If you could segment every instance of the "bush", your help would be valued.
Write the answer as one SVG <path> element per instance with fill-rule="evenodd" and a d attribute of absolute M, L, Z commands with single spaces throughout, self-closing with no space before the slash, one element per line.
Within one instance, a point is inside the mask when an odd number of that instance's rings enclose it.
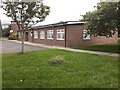
<path fill-rule="evenodd" d="M 11 40 L 17 40 L 17 34 L 16 33 L 11 35 L 10 35 L 8 39 Z"/>
<path fill-rule="evenodd" d="M 2 37 L 9 37 L 10 29 L 10 27 L 3 29 L 2 32 Z"/>
<path fill-rule="evenodd" d="M 50 61 L 50 62 L 52 65 L 65 63 L 66 62 L 62 56 L 57 56 L 53 57 Z"/>
<path fill-rule="evenodd" d="M 118 39 L 118 45 L 120 45 L 120 39 Z"/>

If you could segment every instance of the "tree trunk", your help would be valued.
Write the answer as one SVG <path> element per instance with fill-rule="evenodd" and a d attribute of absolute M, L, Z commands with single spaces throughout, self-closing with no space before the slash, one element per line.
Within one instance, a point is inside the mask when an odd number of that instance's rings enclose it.
<path fill-rule="evenodd" d="M 0 22 L 0 39 L 2 36 L 2 30 L 1 19 Z"/>
<path fill-rule="evenodd" d="M 22 46 L 21 53 L 24 53 L 24 30 L 22 33 Z"/>

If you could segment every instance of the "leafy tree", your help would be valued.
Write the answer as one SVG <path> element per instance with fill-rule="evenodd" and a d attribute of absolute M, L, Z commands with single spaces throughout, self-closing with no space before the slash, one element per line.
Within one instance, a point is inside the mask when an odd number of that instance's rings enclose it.
<path fill-rule="evenodd" d="M 118 10 L 117 13 L 117 18 L 118 24 L 117 22 L 118 34 L 120 38 L 120 1 L 117 5 Z"/>
<path fill-rule="evenodd" d="M 9 26 L 8 28 L 2 29 L 2 37 L 9 37 L 11 27 Z"/>
<path fill-rule="evenodd" d="M 0 22 L 0 39 L 2 36 L 2 30 L 1 19 Z"/>
<path fill-rule="evenodd" d="M 87 32 L 94 36 L 102 36 L 111 37 L 117 32 L 115 31 L 120 31 L 120 2 L 103 2 L 99 3 L 96 7 L 98 9 L 92 12 L 87 12 L 86 15 L 83 15 L 83 21 L 86 21 L 86 26 L 89 31 L 90 29 L 90 32 Z"/>
<path fill-rule="evenodd" d="M 24 51 L 24 33 L 27 28 L 32 26 L 33 25 L 37 24 L 39 22 L 44 21 L 47 15 L 49 15 L 50 9 L 50 7 L 45 5 L 43 5 L 43 0 L 35 0 L 37 1 L 33 0 L 36 2 L 30 2 L 29 0 L 26 2 L 21 2 L 21 0 L 14 0 L 14 3 L 12 0 L 8 0 L 5 2 L 3 2 L 3 6 L 2 7 L 6 12 L 5 14 L 9 17 L 11 17 L 14 23 L 15 21 L 18 26 L 19 30 L 23 31 L 22 32 L 21 34 L 22 38 L 22 48 L 21 53 L 25 52 Z"/>

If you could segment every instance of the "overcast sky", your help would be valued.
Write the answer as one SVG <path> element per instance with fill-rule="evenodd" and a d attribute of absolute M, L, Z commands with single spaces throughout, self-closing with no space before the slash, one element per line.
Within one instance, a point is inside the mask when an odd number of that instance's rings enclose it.
<path fill-rule="evenodd" d="M 94 6 L 98 5 L 96 4 L 100 2 L 100 0 L 44 0 L 44 4 L 50 6 L 51 10 L 50 8 L 51 11 L 49 15 L 49 17 L 48 15 L 44 22 L 40 23 L 41 24 L 49 24 L 58 22 L 63 21 L 74 21 L 78 20 L 82 18 L 80 15 L 82 15 L 89 11 L 91 11 L 95 10 Z M 4 12 L 1 8 L 0 11 L 0 18 L 2 22 L 3 23 L 7 23 L 11 21 L 11 19 L 7 17 L 3 14 Z"/>

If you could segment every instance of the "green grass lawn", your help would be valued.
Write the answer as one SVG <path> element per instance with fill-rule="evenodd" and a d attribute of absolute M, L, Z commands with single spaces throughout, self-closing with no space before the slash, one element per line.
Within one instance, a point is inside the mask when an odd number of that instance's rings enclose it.
<path fill-rule="evenodd" d="M 62 50 L 54 49 L 49 49 L 47 50 L 35 51 L 27 52 L 24 54 L 13 53 L 11 54 L 3 54 L 2 59 L 2 67 L 3 71 L 2 75 L 3 79 L 3 88 L 58 88 L 62 87 L 67 88 L 117 88 L 118 86 L 118 59 L 117 57 L 101 56 L 93 54 L 79 53 Z M 64 58 L 65 60 L 65 62 L 61 64 L 56 64 L 54 65 L 50 63 L 51 59 L 56 56 L 60 56 Z"/>
<path fill-rule="evenodd" d="M 6 37 L 1 37 L 0 40 L 8 40 L 8 38 Z"/>
<path fill-rule="evenodd" d="M 0 53 L 0 90 L 2 89 L 2 55 Z"/>
<path fill-rule="evenodd" d="M 108 44 L 100 45 L 86 46 L 82 46 L 75 48 L 78 49 L 86 50 L 97 51 L 107 52 L 116 53 L 120 53 L 120 50 L 118 48 L 118 44 L 116 43 L 112 44 Z"/>

